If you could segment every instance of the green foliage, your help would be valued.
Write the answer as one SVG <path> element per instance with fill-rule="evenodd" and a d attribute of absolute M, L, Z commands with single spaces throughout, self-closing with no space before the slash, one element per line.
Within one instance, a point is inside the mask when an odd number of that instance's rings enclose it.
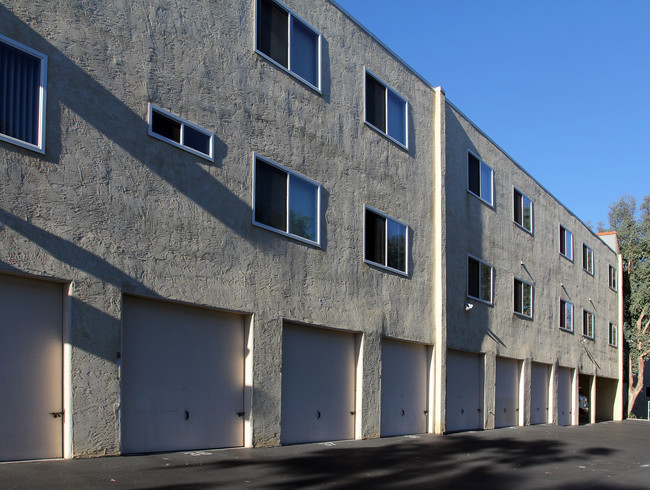
<path fill-rule="evenodd" d="M 644 197 L 643 202 L 637 211 L 636 199 L 631 196 L 625 196 L 610 205 L 609 218 L 610 229 L 616 231 L 623 260 L 622 283 L 624 298 L 624 333 L 634 374 L 637 374 L 638 356 L 650 350 L 650 328 L 644 335 L 643 330 L 650 318 L 650 195 Z M 637 323 L 646 308 L 640 331 Z"/>

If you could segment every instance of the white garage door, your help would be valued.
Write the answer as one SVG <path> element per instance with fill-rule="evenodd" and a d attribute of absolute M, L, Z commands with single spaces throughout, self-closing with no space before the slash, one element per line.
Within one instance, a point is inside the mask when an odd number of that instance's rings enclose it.
<path fill-rule="evenodd" d="M 483 361 L 483 356 L 449 350 L 447 356 L 446 431 L 453 431 L 483 429 L 483 380 L 484 376 Z"/>
<path fill-rule="evenodd" d="M 0 460 L 14 460 L 56 458 L 62 457 L 63 448 L 62 355 L 62 319 L 63 291 L 61 285 L 42 281 L 0 275 Z"/>
<path fill-rule="evenodd" d="M 238 315 L 138 298 L 125 297 L 123 309 L 122 366 L 122 453 L 132 453 L 242 446 L 244 429 L 243 407 L 244 373 L 244 318 Z"/>
<path fill-rule="evenodd" d="M 531 425 L 538 424 L 544 424 L 549 422 L 548 410 L 550 375 L 550 366 L 538 363 L 531 363 L 531 398 L 530 421 Z"/>
<path fill-rule="evenodd" d="M 520 363 L 515 360 L 501 358 L 497 358 L 496 363 L 495 411 L 495 427 L 506 427 L 518 425 L 519 415 L 519 391 Z"/>
<path fill-rule="evenodd" d="M 386 436 L 421 433 L 426 432 L 427 412 L 427 347 L 419 344 L 383 339 L 382 344 L 381 403 L 381 435 Z"/>
<path fill-rule="evenodd" d="M 572 424 L 572 370 L 569 368 L 564 368 L 560 367 L 557 371 L 558 383 L 558 425 L 568 426 Z"/>
<path fill-rule="evenodd" d="M 353 334 L 294 325 L 284 324 L 283 329 L 281 416 L 281 444 L 288 444 L 337 440 L 354 438 L 355 410 L 355 378 L 356 342 Z"/>

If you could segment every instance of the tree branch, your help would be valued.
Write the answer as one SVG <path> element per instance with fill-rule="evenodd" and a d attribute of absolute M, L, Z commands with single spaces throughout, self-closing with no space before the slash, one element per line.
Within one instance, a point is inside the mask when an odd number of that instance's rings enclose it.
<path fill-rule="evenodd" d="M 646 325 L 646 329 L 642 331 L 642 327 L 643 319 L 645 316 L 647 309 L 647 305 L 645 305 L 642 310 L 640 315 L 637 321 L 637 328 L 638 332 L 642 334 L 643 333 L 647 330 L 647 326 Z"/>

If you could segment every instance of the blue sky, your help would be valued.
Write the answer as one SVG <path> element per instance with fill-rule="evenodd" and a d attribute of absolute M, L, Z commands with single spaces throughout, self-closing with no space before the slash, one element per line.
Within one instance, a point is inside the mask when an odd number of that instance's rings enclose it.
<path fill-rule="evenodd" d="M 563 0 L 532 1 L 520 0 L 335 0 L 347 11 L 434 86 L 442 86 L 450 100 L 538 181 L 582 220 L 595 226 L 601 221 L 606 224 L 609 204 L 625 194 L 636 196 L 638 204 L 650 191 L 650 9 L 649 0 Z"/>

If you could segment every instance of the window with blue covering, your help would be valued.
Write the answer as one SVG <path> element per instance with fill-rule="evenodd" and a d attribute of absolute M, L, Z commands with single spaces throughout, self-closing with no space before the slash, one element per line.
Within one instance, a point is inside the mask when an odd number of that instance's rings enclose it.
<path fill-rule="evenodd" d="M 44 154 L 44 141 L 46 81 L 47 56 L 4 36 L 0 35 L 0 139 Z"/>
<path fill-rule="evenodd" d="M 514 278 L 514 311 L 518 314 L 530 318 L 533 316 L 533 287 L 531 284 L 517 278 Z"/>
<path fill-rule="evenodd" d="M 569 260 L 573 261 L 573 236 L 571 232 L 567 229 L 564 226 L 560 225 L 560 254 Z"/>
<path fill-rule="evenodd" d="M 367 124 L 383 133 L 402 146 L 407 147 L 407 100 L 370 72 L 366 70 L 366 75 L 365 86 L 366 90 L 365 107 L 366 111 L 365 118 Z"/>
<path fill-rule="evenodd" d="M 209 160 L 213 162 L 213 133 L 152 104 L 149 104 L 149 134 L 156 138 L 183 149 L 189 152 Z"/>
<path fill-rule="evenodd" d="M 256 16 L 256 51 L 319 91 L 320 91 L 321 68 L 321 34 L 281 3 L 274 0 L 258 0 Z"/>
<path fill-rule="evenodd" d="M 492 305 L 493 299 L 493 284 L 494 268 L 489 264 L 479 259 L 468 255 L 467 278 L 467 296 Z"/>
<path fill-rule="evenodd" d="M 494 172 L 492 168 L 469 151 L 468 153 L 468 190 L 487 204 L 493 207 L 494 199 Z"/>
<path fill-rule="evenodd" d="M 532 234 L 533 230 L 533 205 L 531 200 L 516 188 L 514 190 L 514 222 L 522 228 Z"/>
<path fill-rule="evenodd" d="M 254 169 L 253 223 L 259 226 L 320 247 L 320 184 L 261 156 L 255 155 Z"/>
<path fill-rule="evenodd" d="M 364 212 L 364 261 L 383 268 L 400 273 L 404 275 L 408 274 L 408 225 L 372 208 L 366 206 Z"/>

